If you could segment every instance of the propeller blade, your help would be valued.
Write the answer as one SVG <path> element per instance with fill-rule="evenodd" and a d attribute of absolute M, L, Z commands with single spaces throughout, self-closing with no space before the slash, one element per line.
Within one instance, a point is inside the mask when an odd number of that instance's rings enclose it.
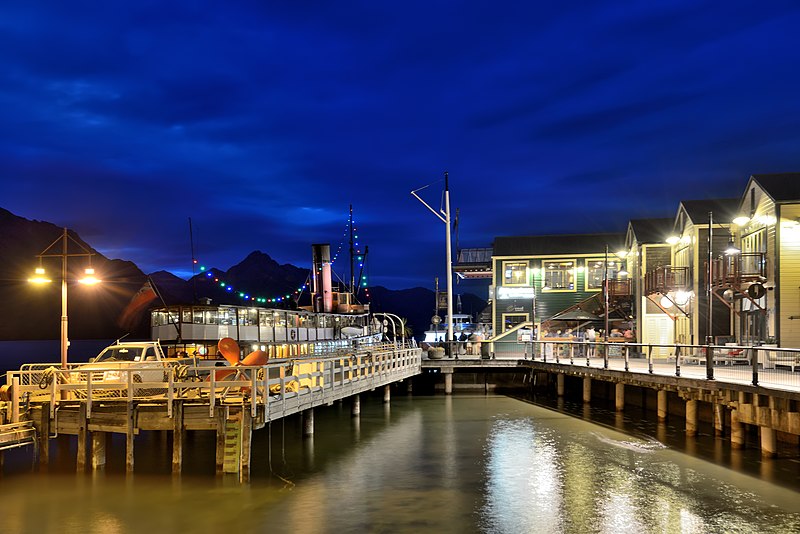
<path fill-rule="evenodd" d="M 233 379 L 233 375 L 238 371 L 231 369 L 220 369 L 214 371 L 215 375 L 215 379 L 217 382 L 222 381 L 228 379 Z"/>
<path fill-rule="evenodd" d="M 233 339 L 229 337 L 224 337 L 218 343 L 218 350 L 231 365 L 235 365 L 239 363 L 240 359 L 240 349 L 238 343 Z"/>
<path fill-rule="evenodd" d="M 256 350 L 247 355 L 241 362 L 241 365 L 248 366 L 262 366 L 267 364 L 268 360 L 268 356 L 266 352 L 261 350 Z"/>

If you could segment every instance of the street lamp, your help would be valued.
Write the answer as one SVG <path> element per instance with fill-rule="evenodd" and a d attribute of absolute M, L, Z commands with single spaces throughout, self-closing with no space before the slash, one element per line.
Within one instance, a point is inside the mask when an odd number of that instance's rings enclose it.
<path fill-rule="evenodd" d="M 81 256 L 89 258 L 90 266 L 85 269 L 85 276 L 77 281 L 85 285 L 94 285 L 102 281 L 95 277 L 95 272 L 91 265 L 91 257 L 95 254 L 67 234 L 67 228 L 63 228 L 62 235 L 53 242 L 38 255 L 39 265 L 35 270 L 35 275 L 27 280 L 36 284 L 44 284 L 53 281 L 47 276 L 41 260 L 48 257 L 58 257 L 62 258 L 61 273 L 61 299 L 62 307 L 60 341 L 60 358 L 62 370 L 67 368 L 68 330 L 67 301 L 67 258 Z M 80 247 L 81 252 L 69 252 L 69 241 Z M 56 245 L 61 244 L 61 252 L 57 251 Z"/>

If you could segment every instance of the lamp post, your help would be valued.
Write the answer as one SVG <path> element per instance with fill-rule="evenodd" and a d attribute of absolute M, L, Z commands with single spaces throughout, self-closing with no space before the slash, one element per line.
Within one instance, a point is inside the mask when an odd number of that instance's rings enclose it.
<path fill-rule="evenodd" d="M 714 379 L 713 360 L 713 312 L 713 276 L 714 272 L 713 267 L 713 226 L 714 222 L 713 217 L 713 212 L 709 210 L 708 217 L 708 249 L 707 260 L 708 264 L 707 271 L 707 310 L 706 363 L 707 377 L 709 380 Z M 735 245 L 733 241 L 733 236 L 727 229 L 730 239 L 724 254 L 730 256 L 738 254 L 740 251 Z"/>
<path fill-rule="evenodd" d="M 62 309 L 60 335 L 60 360 L 62 369 L 66 369 L 67 365 L 68 337 L 68 316 L 67 311 L 68 307 L 67 290 L 67 258 L 81 256 L 90 258 L 95 254 L 67 234 L 69 233 L 65 226 L 61 235 L 38 255 L 39 261 L 39 266 L 35 271 L 35 276 L 29 279 L 28 282 L 39 284 L 52 282 L 47 278 L 42 263 L 42 258 L 53 257 L 61 257 L 61 305 Z M 94 275 L 94 270 L 91 266 L 85 269 L 86 276 L 78 281 L 86 285 L 93 285 L 101 282 Z M 69 241 L 77 245 L 82 252 L 69 253 Z M 57 247 L 60 243 L 60 252 L 57 251 Z"/>

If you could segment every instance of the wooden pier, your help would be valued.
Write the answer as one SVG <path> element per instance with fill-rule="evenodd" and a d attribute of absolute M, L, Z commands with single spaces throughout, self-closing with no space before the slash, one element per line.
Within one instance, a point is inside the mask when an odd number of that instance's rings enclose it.
<path fill-rule="evenodd" d="M 259 367 L 238 366 L 211 369 L 205 380 L 178 379 L 182 374 L 165 367 L 164 380 L 159 382 L 136 382 L 132 371 L 123 371 L 120 379 L 113 383 L 101 379 L 102 371 L 94 371 L 76 382 L 76 368 L 65 370 L 51 368 L 9 373 L 11 399 L 6 405 L 5 414 L 18 414 L 19 423 L 42 440 L 39 457 L 40 464 L 49 464 L 47 438 L 58 435 L 77 435 L 77 470 L 85 471 L 88 461 L 94 470 L 106 464 L 107 434 L 117 433 L 126 435 L 126 470 L 133 472 L 135 436 L 141 431 L 157 430 L 173 433 L 172 472 L 181 473 L 185 431 L 212 431 L 216 433 L 216 469 L 218 473 L 238 473 L 242 480 L 249 479 L 252 432 L 266 426 L 269 422 L 302 412 L 313 422 L 313 408 L 351 397 L 384 387 L 384 400 L 388 401 L 390 384 L 416 376 L 421 371 L 421 350 L 413 346 L 382 345 L 363 348 L 356 352 L 334 354 L 324 357 L 278 361 Z M 224 381 L 216 378 L 232 371 Z"/>

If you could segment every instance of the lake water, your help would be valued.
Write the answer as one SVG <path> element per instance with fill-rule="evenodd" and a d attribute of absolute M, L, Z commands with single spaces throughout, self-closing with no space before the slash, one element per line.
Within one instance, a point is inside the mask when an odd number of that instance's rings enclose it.
<path fill-rule="evenodd" d="M 171 445 L 168 433 L 150 432 L 136 437 L 135 475 L 124 475 L 124 439 L 117 435 L 109 446 L 107 468 L 98 474 L 74 475 L 75 438 L 60 438 L 51 444 L 52 465 L 46 473 L 31 473 L 28 450 L 7 451 L 0 506 L 0 527 L 3 533 L 278 532 L 326 533 L 369 532 L 489 532 L 493 533 L 628 532 L 800 532 L 800 501 L 796 486 L 770 482 L 769 471 L 797 458 L 776 459 L 765 472 L 756 451 L 741 453 L 724 449 L 724 441 L 701 436 L 697 450 L 688 450 L 676 442 L 679 431 L 661 427 L 662 442 L 647 434 L 648 424 L 590 409 L 561 404 L 562 411 L 509 397 L 459 394 L 453 397 L 414 397 L 396 395 L 387 407 L 378 396 L 363 397 L 361 419 L 352 419 L 348 402 L 315 410 L 315 437 L 303 440 L 298 418 L 291 418 L 254 433 L 251 482 L 240 485 L 233 477 L 214 477 L 214 435 L 209 432 L 187 433 L 182 477 L 170 477 Z M 733 468 L 737 462 L 755 465 L 755 471 Z M 615 420 L 624 431 L 612 428 Z"/>

